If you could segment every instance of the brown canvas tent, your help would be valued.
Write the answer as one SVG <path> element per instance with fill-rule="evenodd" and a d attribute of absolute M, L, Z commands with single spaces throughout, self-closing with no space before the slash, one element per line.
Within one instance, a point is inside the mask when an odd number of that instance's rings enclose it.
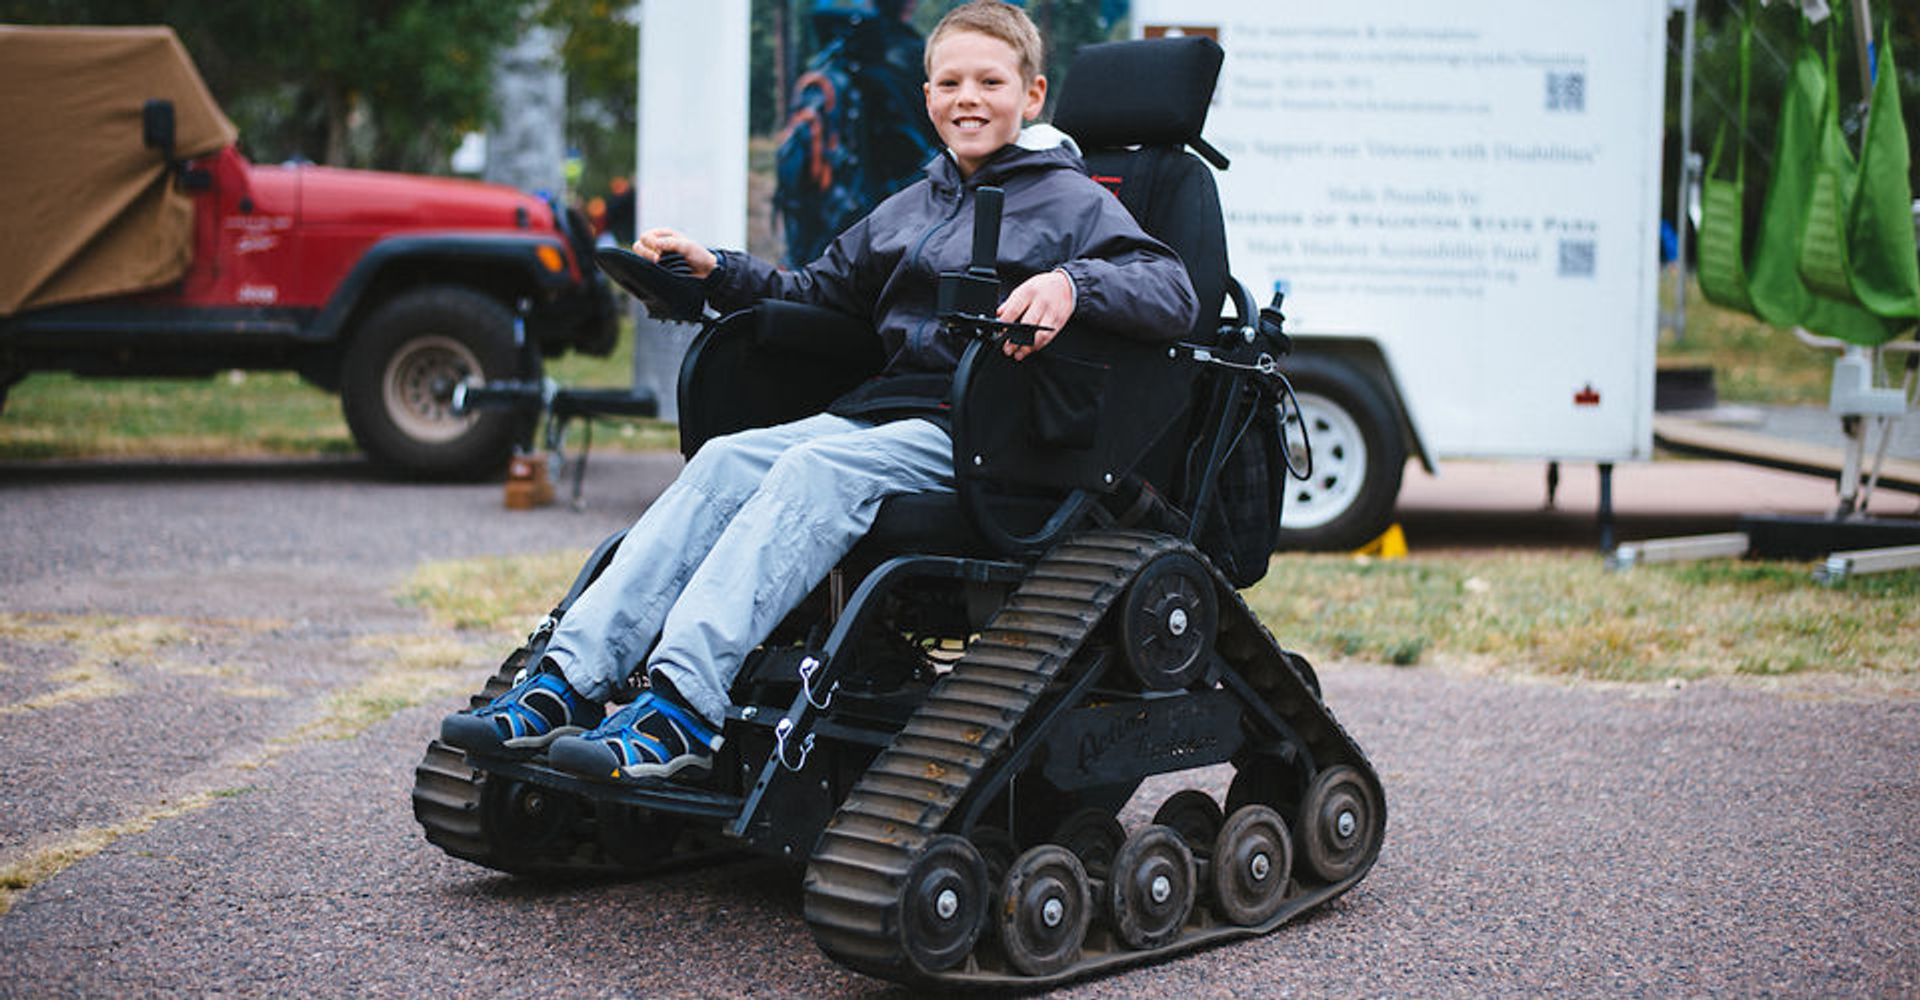
<path fill-rule="evenodd" d="M 233 142 L 238 134 L 214 100 L 171 28 L 43 28 L 0 25 L 0 204 L 0 317 L 30 308 L 151 289 L 179 279 L 191 264 L 193 211 L 191 198 L 174 187 L 160 152 L 143 146 L 143 105 L 150 98 L 171 100 L 176 114 L 176 157 L 188 158 L 213 152 Z"/>

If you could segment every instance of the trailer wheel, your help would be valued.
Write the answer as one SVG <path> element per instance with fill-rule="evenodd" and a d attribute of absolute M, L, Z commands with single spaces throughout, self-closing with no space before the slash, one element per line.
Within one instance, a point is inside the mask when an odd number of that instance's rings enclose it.
<path fill-rule="evenodd" d="M 1308 356 L 1294 359 L 1283 367 L 1295 390 L 1311 447 L 1312 475 L 1305 481 L 1290 479 L 1277 543 L 1281 549 L 1342 550 L 1355 548 L 1378 536 L 1388 526 L 1394 509 L 1407 456 L 1397 416 L 1379 382 L 1355 366 L 1336 358 Z M 1296 466 L 1305 466 L 1297 418 L 1289 413 L 1287 439 Z"/>
<path fill-rule="evenodd" d="M 347 353 L 343 370 L 342 406 L 353 437 L 374 463 L 391 473 L 427 478 L 474 479 L 496 474 L 504 465 L 528 418 L 508 411 L 454 416 L 450 405 L 454 387 L 469 379 L 507 379 L 520 374 L 511 313 L 503 304 L 478 292 L 457 286 L 428 286 L 403 292 L 378 307 L 360 327 Z"/>

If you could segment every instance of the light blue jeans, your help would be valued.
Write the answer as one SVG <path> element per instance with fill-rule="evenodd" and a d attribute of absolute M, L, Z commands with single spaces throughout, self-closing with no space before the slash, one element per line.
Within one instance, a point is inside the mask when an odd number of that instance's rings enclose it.
<path fill-rule="evenodd" d="M 929 420 L 913 419 L 876 424 L 821 413 L 799 421 L 715 438 L 700 449 L 672 485 L 648 508 L 626 536 L 609 565 L 565 613 L 547 648 L 573 689 L 588 698 L 604 702 L 646 656 L 647 673 L 666 677 L 696 711 L 717 727 L 724 724 L 730 686 L 744 659 L 870 529 L 882 500 L 902 493 L 953 490 L 952 449 L 949 433 Z"/>

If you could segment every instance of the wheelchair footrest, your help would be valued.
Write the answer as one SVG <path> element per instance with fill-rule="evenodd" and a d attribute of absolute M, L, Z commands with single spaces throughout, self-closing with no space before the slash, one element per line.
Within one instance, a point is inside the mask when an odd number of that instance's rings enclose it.
<path fill-rule="evenodd" d="M 739 813 L 742 801 L 739 797 L 664 780 L 642 784 L 617 784 L 586 779 L 562 772 L 533 761 L 515 761 L 470 753 L 467 758 L 474 767 L 489 774 L 558 790 L 599 802 L 634 806 L 663 813 L 712 818 L 731 818 Z"/>

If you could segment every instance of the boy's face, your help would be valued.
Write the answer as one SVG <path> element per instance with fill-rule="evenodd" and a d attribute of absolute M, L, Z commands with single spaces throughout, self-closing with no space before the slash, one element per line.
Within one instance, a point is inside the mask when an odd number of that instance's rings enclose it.
<path fill-rule="evenodd" d="M 961 30 L 943 35 L 932 50 L 930 80 L 924 85 L 928 112 L 937 132 L 955 157 L 963 177 L 969 177 L 993 153 L 1016 140 L 1025 120 L 1036 119 L 1044 105 L 1046 82 L 1043 75 L 1028 81 L 1022 79 L 1018 54 L 1006 41 L 976 32 Z"/>

